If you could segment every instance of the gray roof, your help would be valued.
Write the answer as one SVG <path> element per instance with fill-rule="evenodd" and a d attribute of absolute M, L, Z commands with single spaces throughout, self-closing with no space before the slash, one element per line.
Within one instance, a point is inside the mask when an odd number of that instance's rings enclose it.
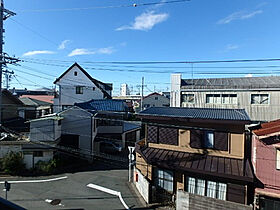
<path fill-rule="evenodd" d="M 123 127 L 124 127 L 123 130 L 125 132 L 132 130 L 139 129 L 141 129 L 141 122 L 140 124 L 136 122 L 134 123 L 132 123 L 124 122 Z"/>
<path fill-rule="evenodd" d="M 220 78 L 198 79 L 183 79 L 181 85 L 183 90 L 184 89 L 247 89 L 247 88 L 251 89 L 258 88 L 280 88 L 280 76 L 267 76 L 265 77 L 247 77 L 225 78 Z"/>
<path fill-rule="evenodd" d="M 30 106 L 37 106 L 35 107 L 42 106 L 51 106 L 52 104 L 47 102 L 31 98 L 27 97 L 21 97 L 23 98 L 19 98 L 25 105 Z"/>
<path fill-rule="evenodd" d="M 128 110 L 125 100 L 109 99 L 94 99 L 87 102 L 81 103 L 75 103 L 75 105 L 83 109 L 90 111 L 102 111 L 121 112 L 127 112 Z"/>
<path fill-rule="evenodd" d="M 166 107 L 151 107 L 139 113 L 140 117 L 142 116 L 140 115 L 146 115 L 164 117 L 184 118 L 201 119 L 222 120 L 246 121 L 250 121 L 249 117 L 244 109 L 230 109 L 198 108 L 188 108 Z"/>

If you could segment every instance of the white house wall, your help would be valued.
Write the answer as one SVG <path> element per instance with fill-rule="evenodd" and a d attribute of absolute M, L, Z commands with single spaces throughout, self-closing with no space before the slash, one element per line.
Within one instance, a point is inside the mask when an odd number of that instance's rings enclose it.
<path fill-rule="evenodd" d="M 144 109 L 145 107 L 148 108 L 144 105 L 149 105 L 149 107 L 164 107 L 169 106 L 170 102 L 170 100 L 164 96 L 160 95 L 153 94 L 155 95 L 151 95 L 144 98 L 143 101 Z M 155 98 L 157 97 L 158 99 L 156 100 Z"/>
<path fill-rule="evenodd" d="M 71 70 L 64 75 L 56 84 L 60 86 L 59 101 L 60 105 L 74 105 L 74 103 L 78 103 L 88 101 L 92 99 L 103 99 L 104 94 L 103 93 L 100 89 L 96 87 L 94 83 L 77 67 L 75 65 Z M 83 94 L 76 94 L 76 86 L 84 86 L 83 90 Z M 73 76 L 75 71 L 77 72 L 77 76 Z M 94 90 L 92 89 L 95 88 Z"/>

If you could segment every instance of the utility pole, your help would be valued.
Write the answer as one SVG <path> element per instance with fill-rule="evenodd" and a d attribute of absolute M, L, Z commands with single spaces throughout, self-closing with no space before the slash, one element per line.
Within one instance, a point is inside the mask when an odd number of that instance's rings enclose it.
<path fill-rule="evenodd" d="M 0 9 L 0 127 L 2 123 L 2 80 L 3 66 L 7 66 L 5 65 L 9 63 L 11 64 L 19 61 L 18 59 L 7 56 L 3 51 L 3 46 L 4 42 L 3 39 L 3 35 L 5 31 L 3 25 L 3 21 L 12 16 L 16 15 L 15 13 L 4 8 L 4 4 L 3 0 L 1 0 Z"/>
<path fill-rule="evenodd" d="M 3 70 L 2 73 L 4 74 L 5 78 L 6 86 L 4 87 L 8 90 L 10 86 L 9 83 L 11 79 L 11 78 L 14 73 L 13 71 L 10 71 L 6 69 L 7 70 Z"/>
<path fill-rule="evenodd" d="M 141 90 L 141 112 L 143 109 L 143 103 L 144 89 L 144 77 L 142 77 L 142 81 Z"/>

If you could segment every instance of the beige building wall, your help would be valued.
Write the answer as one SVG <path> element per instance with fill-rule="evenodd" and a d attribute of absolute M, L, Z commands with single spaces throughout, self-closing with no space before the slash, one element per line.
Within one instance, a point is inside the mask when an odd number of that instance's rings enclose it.
<path fill-rule="evenodd" d="M 221 151 L 210 149 L 206 149 L 208 153 L 208 155 L 219 156 L 242 159 L 244 158 L 244 152 L 245 134 L 243 133 L 229 133 L 228 144 L 229 150 L 227 151 Z M 177 151 L 185 152 L 202 154 L 205 153 L 205 149 L 199 149 L 191 148 L 190 143 L 190 130 L 187 130 L 179 129 L 179 144 L 178 146 L 174 145 L 160 144 L 152 143 L 148 143 L 149 148 L 150 147 L 162 149 L 167 149 Z"/>

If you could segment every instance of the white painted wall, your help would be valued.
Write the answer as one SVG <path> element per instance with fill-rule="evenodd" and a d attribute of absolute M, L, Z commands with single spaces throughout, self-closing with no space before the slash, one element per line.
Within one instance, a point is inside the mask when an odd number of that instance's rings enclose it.
<path fill-rule="evenodd" d="M 146 179 L 141 173 L 141 172 L 134 167 L 134 182 L 137 189 L 143 198 L 146 202 L 147 203 L 149 203 L 149 183 Z M 135 177 L 137 173 L 138 175 L 138 182 L 136 182 Z"/>
<path fill-rule="evenodd" d="M 104 95 L 102 91 L 94 85 L 94 83 L 76 66 L 74 66 L 71 70 L 64 75 L 57 83 L 59 87 L 59 98 L 58 102 L 60 106 L 65 105 L 74 105 L 74 103 L 86 102 L 92 99 L 103 99 Z M 76 94 L 76 86 L 84 86 L 83 89 L 83 94 Z M 74 72 L 77 72 L 77 76 L 75 76 Z"/>
<path fill-rule="evenodd" d="M 143 103 L 144 109 L 150 107 L 168 107 L 170 104 L 170 100 L 166 97 L 162 95 L 157 95 L 156 94 L 148 96 L 143 99 Z M 156 99 L 157 97 L 157 101 Z"/>
<path fill-rule="evenodd" d="M 96 135 L 96 132 L 94 132 L 94 123 L 93 116 L 88 112 L 84 110 L 77 107 L 73 107 L 69 109 L 62 112 L 61 115 L 63 118 L 61 130 L 62 134 L 77 135 L 79 135 L 79 147 L 82 151 L 85 154 L 89 154 L 92 150 L 93 145 L 93 141 Z"/>
<path fill-rule="evenodd" d="M 181 74 L 171 74 L 171 84 L 170 101 L 170 107 L 180 107 L 181 105 L 181 97 L 180 93 L 181 89 Z"/>

